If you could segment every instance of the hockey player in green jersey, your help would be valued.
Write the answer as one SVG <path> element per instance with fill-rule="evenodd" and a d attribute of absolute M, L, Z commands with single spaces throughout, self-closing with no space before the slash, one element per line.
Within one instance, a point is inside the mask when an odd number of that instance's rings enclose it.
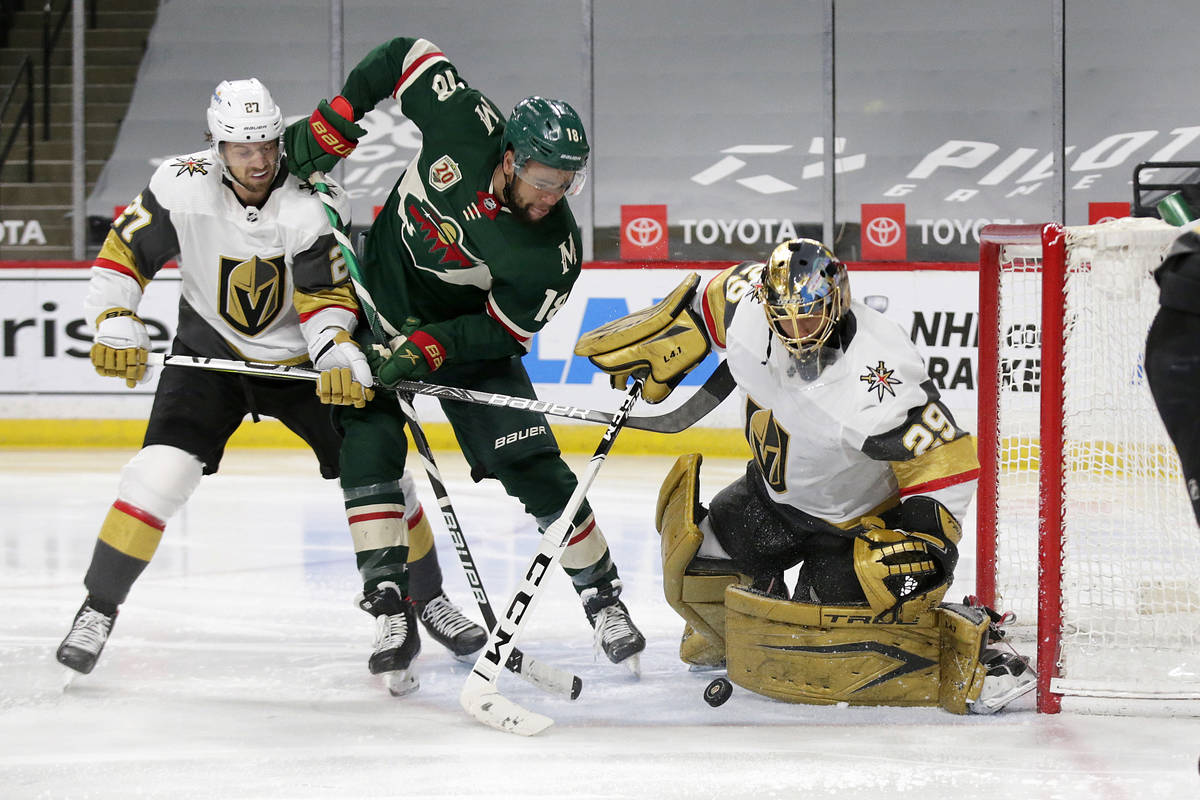
<path fill-rule="evenodd" d="M 365 130 L 354 122 L 390 95 L 422 132 L 423 146 L 399 180 L 369 232 L 362 256 L 363 300 L 375 307 L 387 341 L 407 337 L 392 351 L 377 346 L 365 324 L 357 334 L 384 385 L 430 376 L 440 384 L 534 398 L 534 390 L 521 361 L 536 334 L 566 301 L 581 269 L 581 234 L 564 196 L 579 192 L 586 174 L 589 147 L 581 119 L 567 103 L 534 96 L 518 102 L 508 120 L 489 99 L 466 83 L 439 47 L 424 39 L 396 38 L 372 50 L 350 73 L 339 96 L 286 129 L 289 168 L 302 178 L 331 168 L 352 151 Z M 450 402 L 442 404 L 475 479 L 496 478 L 544 530 L 559 516 L 578 481 L 563 460 L 546 418 L 539 413 Z M 348 408 L 338 418 L 345 434 L 342 452 L 342 485 L 350 502 L 365 509 L 403 509 L 406 499 L 397 487 L 407 454 L 403 417 L 394 398 L 382 391 L 363 409 Z M 645 642 L 619 598 L 622 586 L 605 540 L 586 502 L 574 520 L 576 532 L 562 559 L 594 630 L 596 644 L 613 663 L 626 662 L 634 671 Z M 419 646 L 405 568 L 406 528 L 371 520 L 378 548 L 358 555 L 365 582 L 364 608 L 381 620 L 371 670 L 408 673 Z"/>

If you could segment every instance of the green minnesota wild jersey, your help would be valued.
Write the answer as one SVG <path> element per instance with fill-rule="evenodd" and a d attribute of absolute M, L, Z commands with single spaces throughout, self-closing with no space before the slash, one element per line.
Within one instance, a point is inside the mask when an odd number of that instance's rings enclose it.
<path fill-rule="evenodd" d="M 369 301 L 395 331 L 411 315 L 423 324 L 438 323 L 438 338 L 447 349 L 447 359 L 460 361 L 506 357 L 528 353 L 534 336 L 566 301 L 581 269 L 580 231 L 564 198 L 536 225 L 517 220 L 493 192 L 492 175 L 501 158 L 501 138 L 506 118 L 486 96 L 467 85 L 440 49 L 425 39 L 396 38 L 372 50 L 351 72 L 342 91 L 358 118 L 389 94 L 400 103 L 401 112 L 422 130 L 423 146 L 394 187 L 368 234 L 362 276 Z"/>

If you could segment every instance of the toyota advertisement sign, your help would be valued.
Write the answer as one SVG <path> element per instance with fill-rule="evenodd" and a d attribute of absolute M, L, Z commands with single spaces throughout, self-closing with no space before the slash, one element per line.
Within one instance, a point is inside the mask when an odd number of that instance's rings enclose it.
<path fill-rule="evenodd" d="M 828 213 L 834 219 L 833 249 L 845 260 L 965 261 L 977 259 L 978 231 L 989 223 L 1049 222 L 1062 194 L 1067 224 L 1087 224 L 1097 204 L 1128 205 L 1133 168 L 1143 161 L 1200 160 L 1200 108 L 1185 99 L 1194 97 L 1194 27 L 1195 0 L 1168 0 L 1147 4 L 1072 2 L 1065 18 L 1064 169 L 1056 165 L 1056 101 L 1049 76 L 1060 61 L 1045 0 L 989 4 L 934 0 L 918 3 L 824 3 L 817 0 L 759 0 L 749 6 L 706 0 L 588 3 L 583 27 L 578 5 L 519 0 L 487 6 L 465 0 L 402 5 L 345 0 L 342 75 L 382 40 L 380 30 L 422 35 L 439 45 L 466 81 L 507 110 L 528 93 L 565 98 L 583 114 L 593 149 L 586 191 L 570 201 L 584 233 L 584 257 L 598 261 L 739 260 L 764 257 L 778 241 L 794 236 L 821 237 Z M 162 157 L 203 148 L 204 111 L 213 85 L 232 75 L 256 75 L 270 87 L 288 122 L 304 119 L 331 90 L 330 64 L 312 53 L 328 51 L 328 12 L 320 2 L 256 9 L 256 24 L 290 46 L 267 53 L 258 48 L 223 48 L 219 64 L 203 34 L 212 27 L 203 5 L 163 3 L 140 69 L 134 96 L 86 210 L 101 223 L 137 195 Z M 364 228 L 421 148 L 438 148 L 386 97 L 360 121 L 367 133 L 335 173 L 351 200 L 355 227 Z M 536 47 L 496 47 L 495 31 L 510 29 L 512 18 L 536 20 Z M 826 90 L 822 19 L 833 6 L 833 95 Z"/>
<path fill-rule="evenodd" d="M 861 214 L 862 223 L 861 234 L 861 248 L 862 258 L 866 260 L 889 261 L 899 261 L 907 258 L 907 238 L 905 218 L 905 206 L 901 204 L 863 204 Z"/>
<path fill-rule="evenodd" d="M 622 205 L 621 210 L 621 230 L 620 259 L 632 261 L 663 261 L 669 258 L 669 239 L 667 223 L 667 205 Z"/>

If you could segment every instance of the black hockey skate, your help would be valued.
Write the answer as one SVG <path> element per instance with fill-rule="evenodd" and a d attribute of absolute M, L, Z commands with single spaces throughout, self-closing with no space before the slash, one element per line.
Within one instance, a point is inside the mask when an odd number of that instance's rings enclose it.
<path fill-rule="evenodd" d="M 488 633 L 483 628 L 473 622 L 463 614 L 460 608 L 451 602 L 444 592 L 430 600 L 416 605 L 419 620 L 432 638 L 445 647 L 460 661 L 473 662 L 475 654 L 487 643 Z"/>
<path fill-rule="evenodd" d="M 412 663 L 420 651 L 420 641 L 417 629 L 415 608 L 410 598 L 402 596 L 398 586 L 391 582 L 383 582 L 374 590 L 359 599 L 358 603 L 361 608 L 374 616 L 376 621 L 376 632 L 373 652 L 369 660 L 369 669 L 372 674 L 383 675 L 389 691 L 393 696 L 400 697 L 416 691 L 419 687 L 419 682 Z"/>
<path fill-rule="evenodd" d="M 580 595 L 586 616 L 594 629 L 596 651 L 602 651 L 613 664 L 624 664 L 636 675 L 640 675 L 640 663 L 639 654 L 645 649 L 645 638 L 634 625 L 625 606 L 619 599 L 622 586 L 620 580 L 614 580 L 611 585 L 602 588 L 596 587 L 585 589 Z"/>
<path fill-rule="evenodd" d="M 90 596 L 82 604 L 73 621 L 71 629 L 60 645 L 56 653 L 57 660 L 62 664 L 82 674 L 89 674 L 94 667 L 110 634 L 118 613 L 115 609 L 110 615 L 92 607 Z"/>

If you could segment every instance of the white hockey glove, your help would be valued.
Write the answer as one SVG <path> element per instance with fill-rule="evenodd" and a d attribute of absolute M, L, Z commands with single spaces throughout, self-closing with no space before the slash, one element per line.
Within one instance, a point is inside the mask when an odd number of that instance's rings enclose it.
<path fill-rule="evenodd" d="M 352 405 L 360 409 L 375 396 L 372 387 L 374 379 L 366 358 L 347 330 L 332 326 L 324 329 L 308 345 L 315 368 L 321 372 L 316 387 L 316 393 L 322 403 L 337 405 Z"/>
<path fill-rule="evenodd" d="M 98 316 L 93 345 L 90 352 L 91 362 L 100 375 L 125 379 L 127 386 L 132 389 L 139 383 L 144 383 L 152 378 L 152 370 L 147 366 L 150 344 L 145 324 L 131 310 L 124 308 L 111 308 Z"/>

